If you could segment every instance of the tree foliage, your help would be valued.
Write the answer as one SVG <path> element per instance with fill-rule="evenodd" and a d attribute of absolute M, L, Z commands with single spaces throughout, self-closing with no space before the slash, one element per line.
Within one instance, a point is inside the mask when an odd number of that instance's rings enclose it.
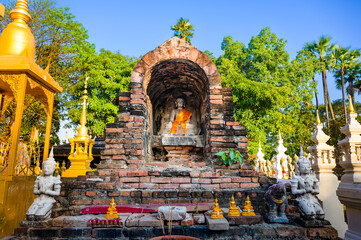
<path fill-rule="evenodd" d="M 265 151 L 268 156 L 273 152 L 279 129 L 281 131 L 290 154 L 298 152 L 300 143 L 305 144 L 310 140 L 310 128 L 313 122 L 312 111 L 312 93 L 315 88 L 312 78 L 314 70 L 309 61 L 304 60 L 301 53 L 294 61 L 289 61 L 289 56 L 285 48 L 286 41 L 277 37 L 268 27 L 261 30 L 259 35 L 252 38 L 247 47 L 242 43 L 234 40 L 229 36 L 224 38 L 222 45 L 223 54 L 217 60 L 217 66 L 222 76 L 222 84 L 227 87 L 232 87 L 236 120 L 246 127 L 250 141 L 249 148 L 250 153 L 255 153 L 257 148 L 258 140 L 267 144 Z"/>
<path fill-rule="evenodd" d="M 180 18 L 177 23 L 170 28 L 174 31 L 174 36 L 176 36 L 188 42 L 189 43 L 191 43 L 191 39 L 193 36 L 194 27 L 190 24 L 188 19 L 186 19 Z"/>
<path fill-rule="evenodd" d="M 81 75 L 78 82 L 67 89 L 67 95 L 66 107 L 68 110 L 68 115 L 71 126 L 76 127 L 79 123 L 81 111 L 81 98 L 84 87 L 85 75 L 88 74 L 88 88 L 89 104 L 87 108 L 87 126 L 90 130 L 93 136 L 102 136 L 104 132 L 107 123 L 113 123 L 117 115 L 119 109 L 118 100 L 119 92 L 129 91 L 128 87 L 130 79 L 130 75 L 138 59 L 123 56 L 119 53 L 113 53 L 107 50 L 101 49 L 99 54 L 93 51 L 83 55 L 79 64 L 81 68 L 78 73 Z"/>

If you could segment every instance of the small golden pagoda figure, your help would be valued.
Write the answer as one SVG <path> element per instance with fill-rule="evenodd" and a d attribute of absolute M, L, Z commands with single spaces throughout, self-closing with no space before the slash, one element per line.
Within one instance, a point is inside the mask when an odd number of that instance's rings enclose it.
<path fill-rule="evenodd" d="M 224 218 L 221 208 L 219 206 L 217 198 L 216 197 L 215 201 L 212 214 L 211 215 L 211 219 L 217 219 Z"/>
<path fill-rule="evenodd" d="M 251 204 L 251 201 L 249 200 L 249 196 L 247 196 L 247 200 L 245 201 L 245 205 L 243 210 L 242 212 L 242 216 L 256 216 L 254 212 L 253 207 Z"/>
<path fill-rule="evenodd" d="M 230 206 L 228 214 L 229 217 L 236 217 L 241 216 L 240 212 L 237 206 L 236 207 L 236 202 L 234 201 L 234 197 L 232 194 L 231 203 L 230 201 Z"/>
<path fill-rule="evenodd" d="M 105 216 L 106 219 L 115 219 L 119 218 L 119 217 L 117 213 L 116 206 L 114 199 L 113 197 L 107 212 Z"/>
<path fill-rule="evenodd" d="M 288 159 L 289 171 L 289 178 L 291 179 L 295 172 L 295 166 L 292 162 L 292 158 L 288 156 L 287 161 Z"/>
<path fill-rule="evenodd" d="M 84 125 L 86 125 L 86 107 L 88 98 L 87 93 L 87 83 L 88 77 L 86 77 L 84 88 L 84 93 L 82 99 L 83 99 L 82 110 L 80 121 L 81 126 L 79 127 L 77 135 L 73 138 L 69 139 L 71 146 L 71 150 L 70 154 L 68 158 L 71 162 L 71 167 L 65 171 L 62 175 L 64 177 L 76 177 L 82 175 L 86 175 L 86 171 L 93 171 L 90 167 L 90 163 L 93 159 L 92 153 L 92 149 L 94 142 L 90 137 L 88 133 L 88 128 Z"/>
<path fill-rule="evenodd" d="M 42 171 L 39 165 L 40 165 L 39 160 L 36 160 L 36 165 L 34 169 L 34 173 L 36 176 L 41 174 L 42 172 Z"/>

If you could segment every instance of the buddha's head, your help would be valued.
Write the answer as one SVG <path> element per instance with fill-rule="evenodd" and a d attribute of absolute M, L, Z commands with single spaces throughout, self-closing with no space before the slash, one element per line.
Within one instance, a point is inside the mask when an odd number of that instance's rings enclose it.
<path fill-rule="evenodd" d="M 177 98 L 175 102 L 176 108 L 179 109 L 186 107 L 185 106 L 185 102 L 183 98 Z"/>

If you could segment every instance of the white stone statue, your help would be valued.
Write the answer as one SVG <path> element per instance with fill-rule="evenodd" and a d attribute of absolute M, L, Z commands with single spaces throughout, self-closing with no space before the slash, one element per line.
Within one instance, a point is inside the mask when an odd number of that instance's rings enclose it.
<path fill-rule="evenodd" d="M 284 153 L 288 150 L 287 149 L 283 144 L 283 140 L 281 136 L 281 132 L 279 132 L 278 145 L 275 150 L 277 154 L 276 153 L 275 160 L 273 166 L 272 166 L 275 173 L 274 177 L 278 179 L 288 179 L 288 168 L 287 163 L 288 165 L 287 158 L 288 156 Z"/>
<path fill-rule="evenodd" d="M 306 158 L 303 152 L 302 145 L 301 147 L 300 156 L 296 164 L 296 174 L 298 175 L 293 174 L 291 182 L 292 188 L 292 194 L 297 196 L 296 200 L 298 203 L 301 212 L 301 216 L 305 219 L 310 220 L 316 219 L 319 220 L 323 220 L 325 215 L 323 210 L 318 200 L 315 196 L 319 193 L 319 186 L 318 179 L 312 174 L 310 174 L 310 159 Z"/>
<path fill-rule="evenodd" d="M 53 198 L 60 195 L 61 186 L 60 175 L 54 177 L 53 175 L 56 167 L 56 163 L 53 157 L 53 149 L 52 149 L 47 160 L 43 164 L 43 175 L 45 176 L 38 175 L 35 181 L 33 194 L 40 196 L 37 197 L 29 208 L 26 214 L 27 221 L 35 221 L 33 220 L 40 221 L 46 219 L 50 217 L 53 205 L 57 201 Z"/>
<path fill-rule="evenodd" d="M 266 165 L 265 167 L 266 163 L 266 160 L 264 158 L 264 152 L 263 154 L 262 149 L 260 141 L 259 142 L 259 146 L 257 154 L 256 153 L 257 159 L 255 161 L 255 170 L 259 172 L 264 173 L 266 172 Z"/>

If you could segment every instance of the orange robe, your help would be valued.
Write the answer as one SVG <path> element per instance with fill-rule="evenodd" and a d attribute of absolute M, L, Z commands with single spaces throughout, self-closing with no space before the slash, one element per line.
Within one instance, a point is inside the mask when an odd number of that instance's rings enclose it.
<path fill-rule="evenodd" d="M 186 132 L 186 123 L 191 117 L 192 113 L 186 110 L 187 109 L 182 109 L 180 113 L 177 116 L 172 125 L 171 134 L 175 134 L 175 132 L 179 125 L 179 121 L 180 122 L 182 127 L 184 131 L 185 134 Z"/>

